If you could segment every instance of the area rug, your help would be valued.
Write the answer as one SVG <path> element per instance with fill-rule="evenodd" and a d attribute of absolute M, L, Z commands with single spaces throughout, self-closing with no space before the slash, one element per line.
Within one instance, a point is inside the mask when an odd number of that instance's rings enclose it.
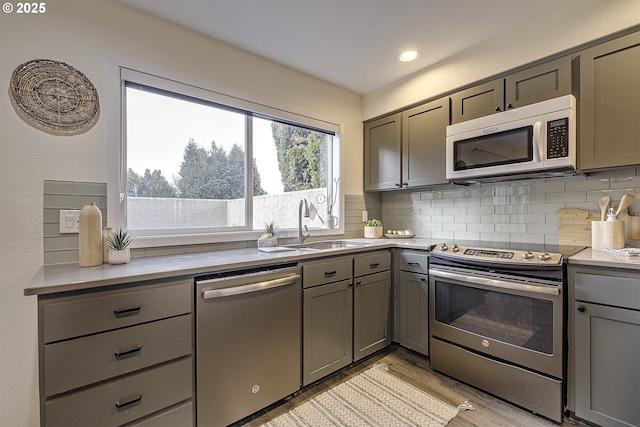
<path fill-rule="evenodd" d="M 422 426 L 429 427 L 446 426 L 458 413 L 459 409 L 443 402 L 386 372 L 385 365 L 378 365 L 322 393 L 299 406 L 263 425 L 263 427 L 336 426 L 352 427 L 359 426 L 378 426 L 382 427 L 401 426 Z"/>

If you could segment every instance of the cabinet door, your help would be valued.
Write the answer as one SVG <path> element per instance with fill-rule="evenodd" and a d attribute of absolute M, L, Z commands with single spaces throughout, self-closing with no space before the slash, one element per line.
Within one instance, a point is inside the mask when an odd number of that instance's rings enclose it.
<path fill-rule="evenodd" d="M 450 111 L 450 101 L 448 97 L 415 107 L 402 113 L 403 132 L 402 137 L 402 188 L 439 184 L 448 182 L 445 176 L 445 155 L 446 127 L 449 123 Z"/>
<path fill-rule="evenodd" d="M 354 313 L 354 328 L 353 332 L 354 350 L 354 362 L 386 346 L 391 343 L 391 325 L 390 321 L 391 305 L 391 271 L 387 271 L 355 278 Z"/>
<path fill-rule="evenodd" d="M 504 79 L 500 78 L 456 93 L 451 96 L 451 103 L 452 107 L 451 120 L 453 124 L 503 111 L 504 107 Z"/>
<path fill-rule="evenodd" d="M 579 168 L 584 171 L 640 164 L 640 31 L 590 48 L 580 53 L 580 60 L 579 147 Z"/>
<path fill-rule="evenodd" d="M 541 64 L 510 75 L 505 78 L 505 109 L 515 108 L 534 103 L 566 95 L 571 94 L 571 57 L 567 56 L 559 59 Z"/>
<path fill-rule="evenodd" d="M 640 312 L 636 311 L 576 301 L 575 324 L 575 412 L 576 416 L 603 426 L 640 426 L 640 407 L 637 400 L 640 392 Z"/>
<path fill-rule="evenodd" d="M 427 275 L 403 271 L 400 274 L 399 292 L 400 296 L 400 344 L 410 349 L 414 350 L 428 356 L 428 284 Z"/>
<path fill-rule="evenodd" d="M 303 387 L 346 366 L 352 362 L 352 349 L 353 289 L 351 279 L 330 284 L 309 288 L 303 290 Z"/>
<path fill-rule="evenodd" d="M 364 191 L 391 189 L 400 187 L 401 183 L 400 159 L 401 151 L 401 114 L 399 113 L 364 124 Z"/>

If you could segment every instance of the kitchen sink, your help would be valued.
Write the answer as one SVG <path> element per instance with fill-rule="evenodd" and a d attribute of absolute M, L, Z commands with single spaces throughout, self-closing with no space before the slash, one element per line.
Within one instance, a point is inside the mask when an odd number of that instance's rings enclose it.
<path fill-rule="evenodd" d="M 343 241 L 335 240 L 333 241 L 320 241 L 300 244 L 286 245 L 286 247 L 297 249 L 303 249 L 318 250 L 329 249 L 348 248 L 365 246 L 366 243 L 355 242 L 351 241 Z"/>

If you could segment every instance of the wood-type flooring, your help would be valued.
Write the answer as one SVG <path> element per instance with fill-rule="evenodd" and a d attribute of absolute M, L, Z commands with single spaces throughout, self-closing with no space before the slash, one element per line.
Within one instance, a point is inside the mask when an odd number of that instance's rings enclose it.
<path fill-rule="evenodd" d="M 354 376 L 376 364 L 383 363 L 388 365 L 390 373 L 454 407 L 468 400 L 475 410 L 461 411 L 446 427 L 545 427 L 559 426 L 554 422 L 543 418 L 439 373 L 431 370 L 427 359 L 403 348 L 393 345 L 380 353 L 321 382 L 314 386 L 305 388 L 302 392 L 274 408 L 270 408 L 251 420 L 245 420 L 240 424 L 249 427 L 257 427 L 322 392 Z M 565 418 L 562 427 L 587 425 L 569 418 Z"/>

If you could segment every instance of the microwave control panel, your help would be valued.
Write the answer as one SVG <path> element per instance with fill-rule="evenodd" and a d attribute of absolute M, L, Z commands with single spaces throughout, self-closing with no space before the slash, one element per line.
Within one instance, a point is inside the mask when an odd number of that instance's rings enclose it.
<path fill-rule="evenodd" d="M 547 123 L 547 159 L 551 159 L 567 157 L 569 156 L 569 118 L 561 118 L 563 119 L 552 120 Z"/>

